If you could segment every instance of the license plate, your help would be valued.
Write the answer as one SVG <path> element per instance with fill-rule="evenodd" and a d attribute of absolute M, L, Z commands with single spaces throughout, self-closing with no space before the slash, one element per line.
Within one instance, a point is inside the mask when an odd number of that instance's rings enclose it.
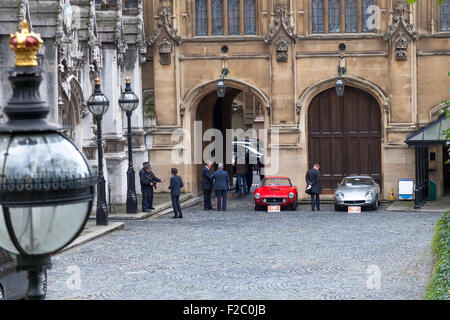
<path fill-rule="evenodd" d="M 268 212 L 280 212 L 281 207 L 278 205 L 275 206 L 271 205 L 272 206 L 268 206 Z"/>
<path fill-rule="evenodd" d="M 349 206 L 348 209 L 348 213 L 361 213 L 361 207 L 359 206 Z"/>

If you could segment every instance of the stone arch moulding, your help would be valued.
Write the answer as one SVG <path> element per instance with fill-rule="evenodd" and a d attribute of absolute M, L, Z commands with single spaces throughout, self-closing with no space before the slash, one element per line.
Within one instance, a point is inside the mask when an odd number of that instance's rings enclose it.
<path fill-rule="evenodd" d="M 217 78 L 203 83 L 196 86 L 187 92 L 183 100 L 183 104 L 186 109 L 190 110 L 190 115 L 195 114 L 196 108 L 201 99 L 211 92 L 216 90 L 217 82 L 221 79 Z M 231 78 L 225 79 L 226 87 L 235 88 L 244 91 L 250 89 L 253 94 L 260 99 L 260 101 L 265 105 L 266 110 L 270 110 L 270 103 L 268 98 L 266 94 L 260 89 L 252 84 L 244 81 Z"/>
<path fill-rule="evenodd" d="M 374 84 L 366 80 L 350 76 L 345 76 L 343 79 L 345 85 L 360 89 L 372 95 L 378 101 L 382 114 L 382 119 L 385 118 L 384 122 L 385 126 L 389 125 L 391 112 L 391 104 L 390 100 L 381 88 Z M 320 93 L 335 86 L 338 77 L 332 77 L 334 78 L 325 79 L 310 86 L 302 92 L 296 105 L 299 110 L 301 120 L 306 121 L 308 108 L 313 98 Z"/>

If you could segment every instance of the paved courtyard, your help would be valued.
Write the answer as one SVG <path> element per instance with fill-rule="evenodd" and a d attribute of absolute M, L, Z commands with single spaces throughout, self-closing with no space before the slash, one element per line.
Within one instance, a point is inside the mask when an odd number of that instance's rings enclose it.
<path fill-rule="evenodd" d="M 48 299 L 421 299 L 430 274 L 431 266 L 430 244 L 434 225 L 441 213 L 389 212 L 382 209 L 354 214 L 333 211 L 332 205 L 322 205 L 322 212 L 310 212 L 308 206 L 299 206 L 296 212 L 286 211 L 279 213 L 253 212 L 249 197 L 243 200 L 231 200 L 228 212 L 202 211 L 201 206 L 185 209 L 184 219 L 171 219 L 171 215 L 149 220 L 125 223 L 124 229 L 76 248 L 67 251 L 53 258 L 53 266 L 48 275 Z M 78 288 L 75 280 L 78 269 L 81 281 Z"/>

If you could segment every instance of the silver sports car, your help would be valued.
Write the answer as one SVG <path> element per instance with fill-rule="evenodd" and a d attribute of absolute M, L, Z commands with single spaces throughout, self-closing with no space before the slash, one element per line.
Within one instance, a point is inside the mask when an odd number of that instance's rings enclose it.
<path fill-rule="evenodd" d="M 338 211 L 349 206 L 354 206 L 369 207 L 374 210 L 377 210 L 380 203 L 379 197 L 380 193 L 380 186 L 369 176 L 349 176 L 344 178 L 338 187 L 335 193 L 335 210 Z"/>

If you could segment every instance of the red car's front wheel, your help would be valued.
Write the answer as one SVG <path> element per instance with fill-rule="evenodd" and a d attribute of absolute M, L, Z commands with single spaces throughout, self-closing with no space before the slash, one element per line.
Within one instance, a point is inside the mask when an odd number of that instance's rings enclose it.
<path fill-rule="evenodd" d="M 296 196 L 293 201 L 293 202 L 290 206 L 290 207 L 292 211 L 296 211 L 298 205 L 297 196 Z"/>
<path fill-rule="evenodd" d="M 262 211 L 263 210 L 263 206 L 259 205 L 255 203 L 255 208 L 254 206 L 255 211 Z"/>

